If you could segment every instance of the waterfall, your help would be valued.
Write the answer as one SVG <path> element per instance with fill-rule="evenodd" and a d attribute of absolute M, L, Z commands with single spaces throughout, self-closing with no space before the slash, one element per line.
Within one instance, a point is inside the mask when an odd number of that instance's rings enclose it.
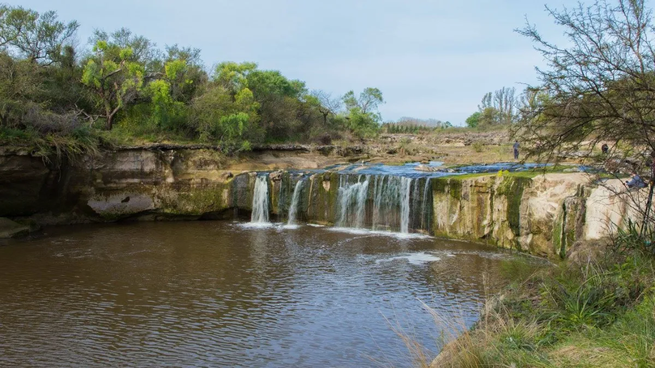
<path fill-rule="evenodd" d="M 409 222 L 409 228 L 415 228 L 420 224 L 420 220 L 423 212 L 420 211 L 421 207 L 421 199 L 420 194 L 421 194 L 419 189 L 420 179 L 413 180 L 411 192 L 413 194 L 412 199 L 411 207 L 412 211 L 410 211 Z"/>
<path fill-rule="evenodd" d="M 251 223 L 264 224 L 269 223 L 269 195 L 268 180 L 267 176 L 258 176 L 256 179 L 253 196 L 252 210 Z"/>
<path fill-rule="evenodd" d="M 334 197 L 327 197 L 329 190 L 324 181 L 325 195 L 321 187 L 317 196 L 321 204 L 321 213 L 332 215 L 331 219 L 324 219 L 334 221 L 335 227 L 361 229 L 368 228 L 374 230 L 397 232 L 405 234 L 416 231 L 430 231 L 432 212 L 432 196 L 430 178 L 411 178 L 393 175 L 359 174 L 340 174 L 335 201 Z M 312 194 L 312 187 L 315 183 L 314 177 L 300 177 L 291 191 L 291 181 L 287 175 L 287 180 L 281 184 L 278 213 L 288 213 L 286 228 L 296 228 L 304 208 L 307 208 L 307 197 L 311 201 L 312 195 L 303 195 L 308 189 Z M 269 192 L 270 188 L 268 176 L 263 174 L 256 177 L 252 197 L 252 209 L 251 222 L 252 226 L 270 225 L 269 214 L 271 214 Z M 329 206 L 335 204 L 332 212 Z M 239 198 L 235 196 L 235 202 Z M 308 214 L 311 220 L 312 215 Z"/>
<path fill-rule="evenodd" d="M 305 180 L 302 179 L 297 182 L 295 186 L 289 211 L 288 225 L 297 225 L 297 214 L 303 186 L 304 186 Z"/>
<path fill-rule="evenodd" d="M 398 218 L 398 214 L 400 210 L 400 194 L 401 178 L 394 176 L 375 176 L 375 182 L 373 196 L 372 227 L 374 230 L 381 229 L 387 229 L 399 223 Z"/>
<path fill-rule="evenodd" d="M 411 225 L 418 220 L 417 214 L 412 215 L 411 209 L 418 211 L 421 205 L 418 197 L 420 193 L 417 182 L 409 178 L 387 175 L 359 175 L 355 181 L 351 180 L 352 176 L 341 175 L 338 196 L 338 218 L 335 224 L 339 227 L 363 228 L 366 224 L 367 218 L 367 201 L 369 208 L 369 219 L 372 229 L 393 230 L 408 234 Z M 412 202 L 412 193 L 415 194 Z"/>
<path fill-rule="evenodd" d="M 411 188 L 412 178 L 401 177 L 401 204 L 400 227 L 400 233 L 409 233 L 410 202 Z"/>
<path fill-rule="evenodd" d="M 430 193 L 431 186 L 430 185 L 430 178 L 425 178 L 425 184 L 423 192 L 423 197 L 421 207 L 421 211 L 422 215 L 421 220 L 421 228 L 427 232 L 429 232 L 430 228 L 430 223 L 431 219 L 430 215 L 432 211 L 432 203 L 428 200 L 431 198 Z"/>
<path fill-rule="evenodd" d="M 350 175 L 342 175 L 340 178 L 340 184 L 338 193 L 339 215 L 337 226 L 342 227 L 350 227 L 361 228 L 364 226 L 366 203 L 370 178 L 370 175 L 362 176 L 358 176 L 356 183 L 352 184 L 349 183 Z"/>

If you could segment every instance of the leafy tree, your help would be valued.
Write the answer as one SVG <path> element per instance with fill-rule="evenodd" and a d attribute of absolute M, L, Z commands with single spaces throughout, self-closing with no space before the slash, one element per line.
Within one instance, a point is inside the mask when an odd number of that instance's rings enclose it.
<path fill-rule="evenodd" d="M 377 110 L 378 105 L 384 102 L 382 92 L 376 88 L 366 88 L 357 98 L 352 90 L 343 96 L 343 101 L 348 112 L 348 128 L 357 136 L 361 138 L 376 135 L 379 129 L 379 123 L 381 120 L 381 116 Z"/>
<path fill-rule="evenodd" d="M 152 112 L 151 117 L 160 128 L 166 128 L 177 129 L 174 122 L 184 118 L 185 106 L 184 102 L 176 101 L 173 95 L 173 90 L 180 90 L 180 84 L 191 83 L 191 80 L 184 81 L 180 81 L 180 77 L 185 75 L 187 65 L 185 61 L 181 60 L 174 60 L 166 63 L 164 68 L 165 72 L 163 78 L 152 81 L 145 88 L 146 95 L 151 98 L 151 102 Z"/>
<path fill-rule="evenodd" d="M 222 86 L 234 96 L 244 88 L 248 88 L 248 82 L 247 78 L 248 74 L 257 69 L 257 64 L 253 63 L 245 63 L 225 62 L 220 64 L 215 68 L 214 81 Z"/>
<path fill-rule="evenodd" d="M 368 87 L 359 95 L 358 99 L 355 95 L 353 91 L 350 91 L 344 95 L 343 100 L 345 105 L 348 110 L 351 110 L 355 108 L 359 109 L 363 114 L 372 113 L 377 113 L 377 109 L 380 104 L 384 103 L 382 93 L 379 89 Z"/>
<path fill-rule="evenodd" d="M 477 128 L 480 122 L 481 116 L 482 115 L 479 111 L 474 113 L 466 119 L 466 123 L 469 128 Z"/>
<path fill-rule="evenodd" d="M 470 125 L 467 119 L 468 127 L 488 126 L 498 124 L 512 124 L 516 119 L 516 114 L 518 102 L 515 88 L 504 87 L 493 92 L 486 93 L 483 98 L 480 105 L 478 105 L 479 114 L 468 118 L 473 118 Z"/>
<path fill-rule="evenodd" d="M 196 49 L 181 47 L 177 45 L 166 47 L 166 53 L 165 62 L 182 61 L 186 64 L 182 73 L 176 73 L 176 80 L 171 82 L 172 86 L 171 94 L 174 99 L 189 104 L 195 96 L 202 92 L 202 88 L 206 85 L 208 78 L 207 72 L 204 69 L 203 64 L 200 58 L 200 50 Z"/>
<path fill-rule="evenodd" d="M 162 68 L 162 53 L 156 49 L 156 44 L 145 37 L 133 34 L 129 29 L 122 28 L 109 34 L 101 30 L 95 30 L 93 37 L 91 39 L 92 44 L 97 45 L 100 41 L 112 46 L 112 47 L 106 51 L 108 57 L 119 58 L 120 50 L 127 49 L 132 50 L 129 56 L 125 59 L 127 62 L 136 63 L 142 65 L 146 74 L 159 72 Z"/>
<path fill-rule="evenodd" d="M 5 47 L 19 56 L 34 62 L 52 63 L 61 53 L 66 44 L 71 40 L 79 26 L 75 21 L 65 23 L 58 21 L 56 12 L 50 11 L 40 14 L 35 11 L 17 7 L 0 6 L 0 47 Z"/>
<path fill-rule="evenodd" d="M 478 123 L 478 127 L 482 127 L 494 125 L 500 123 L 501 115 L 500 111 L 493 107 L 487 107 L 481 111 L 479 116 Z"/>
<path fill-rule="evenodd" d="M 114 44 L 109 44 L 104 41 L 98 41 L 94 47 L 94 54 L 86 63 L 81 81 L 95 93 L 103 110 L 103 116 L 106 121 L 106 126 L 108 130 L 112 129 L 114 117 L 119 111 L 136 98 L 138 93 L 143 88 L 144 69 L 141 64 L 128 61 L 132 55 L 132 50 L 128 48 L 122 48 Z"/>
<path fill-rule="evenodd" d="M 256 125 L 258 118 L 257 113 L 258 105 L 254 100 L 252 92 L 245 87 L 233 98 L 230 92 L 221 84 L 215 84 L 202 95 L 195 99 L 192 108 L 192 119 L 201 140 L 218 143 L 228 149 L 247 149 L 254 143 L 261 141 L 262 137 L 261 131 Z"/>
<path fill-rule="evenodd" d="M 31 106 L 36 105 L 34 101 L 39 92 L 39 86 L 41 82 L 40 74 L 38 73 L 37 66 L 26 60 L 14 60 L 10 55 L 5 52 L 0 52 L 0 125 L 7 127 L 15 127 L 20 126 L 23 122 L 23 117 Z"/>
<path fill-rule="evenodd" d="M 54 61 L 54 63 L 46 67 L 39 67 L 39 73 L 41 76 L 41 86 L 37 99 L 42 105 L 56 112 L 61 113 L 73 111 L 79 112 L 83 109 L 91 110 L 93 107 L 92 97 L 80 82 L 83 70 L 77 61 L 77 52 L 73 46 L 67 45 L 59 56 Z"/>

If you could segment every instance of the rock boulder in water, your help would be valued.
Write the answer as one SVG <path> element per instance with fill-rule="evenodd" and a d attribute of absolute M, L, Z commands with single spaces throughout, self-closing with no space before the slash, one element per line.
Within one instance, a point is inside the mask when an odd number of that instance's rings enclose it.
<path fill-rule="evenodd" d="M 22 225 L 15 222 L 6 218 L 0 218 L 0 239 L 15 238 L 28 235 L 30 231 L 30 227 Z"/>

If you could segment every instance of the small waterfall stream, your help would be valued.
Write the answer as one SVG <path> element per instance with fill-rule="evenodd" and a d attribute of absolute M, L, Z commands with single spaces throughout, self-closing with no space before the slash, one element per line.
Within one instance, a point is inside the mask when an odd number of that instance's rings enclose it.
<path fill-rule="evenodd" d="M 432 198 L 430 190 L 431 188 L 430 182 L 430 178 L 425 178 L 425 185 L 423 191 L 423 197 L 421 203 L 421 228 L 427 232 L 431 231 L 430 230 L 430 224 L 432 217 L 431 218 L 432 210 L 432 204 L 431 200 Z"/>
<path fill-rule="evenodd" d="M 426 207 L 420 203 L 425 197 L 421 198 L 418 180 L 406 177 L 386 175 L 358 175 L 354 181 L 352 175 L 341 175 L 337 202 L 338 204 L 338 219 L 335 224 L 339 227 L 364 228 L 367 224 L 374 230 L 395 230 L 405 234 L 410 232 L 410 228 L 413 224 L 420 225 L 421 221 L 415 220 L 423 212 L 412 215 L 412 210 L 416 212 Z"/>
<path fill-rule="evenodd" d="M 316 177 L 302 177 L 294 184 L 292 180 L 273 181 L 269 183 L 268 175 L 259 175 L 256 179 L 252 199 L 251 224 L 270 224 L 269 213 L 278 217 L 287 217 L 286 224 L 290 229 L 298 225 L 300 214 L 306 211 L 311 223 L 313 215 L 323 221 L 332 222 L 338 228 L 368 229 L 409 234 L 415 232 L 429 232 L 432 215 L 432 196 L 429 178 L 416 178 L 394 175 L 360 174 L 348 173 L 338 175 L 337 193 L 332 193 L 337 197 L 322 197 L 324 188 L 329 188 L 329 181 L 321 180 L 323 187 L 315 188 Z M 270 209 L 270 203 L 277 203 L 277 211 Z M 271 187 L 276 189 L 274 193 L 269 193 Z M 317 205 L 320 210 L 317 214 Z"/>
<path fill-rule="evenodd" d="M 400 227 L 400 232 L 404 234 L 410 233 L 409 232 L 410 204 L 411 188 L 412 178 L 401 177 L 401 204 Z"/>
<path fill-rule="evenodd" d="M 269 197 L 268 176 L 257 176 L 254 189 L 253 196 L 252 208 L 251 223 L 262 224 L 269 223 Z"/>
<path fill-rule="evenodd" d="M 303 187 L 306 180 L 300 179 L 296 184 L 294 190 L 291 203 L 289 210 L 288 225 L 297 225 L 297 215 L 302 193 Z"/>
<path fill-rule="evenodd" d="M 350 175 L 342 175 L 340 178 L 340 185 L 338 195 L 338 202 L 339 206 L 337 227 L 346 227 L 363 228 L 368 191 L 370 176 L 368 175 L 365 176 L 359 175 L 356 182 L 352 184 L 349 181 Z"/>

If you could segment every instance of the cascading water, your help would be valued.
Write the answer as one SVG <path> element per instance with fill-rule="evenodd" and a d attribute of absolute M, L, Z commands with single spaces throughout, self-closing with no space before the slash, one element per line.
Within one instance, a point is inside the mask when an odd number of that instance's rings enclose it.
<path fill-rule="evenodd" d="M 417 212 L 421 206 L 418 201 L 420 193 L 417 182 L 410 178 L 384 175 L 370 176 L 359 175 L 356 181 L 351 180 L 352 176 L 341 175 L 338 197 L 338 218 L 336 222 L 338 227 L 363 228 L 367 220 L 373 229 L 395 230 L 404 233 L 409 233 L 411 223 L 412 225 L 410 208 L 414 208 Z M 412 192 L 415 197 L 412 202 Z M 367 202 L 370 208 L 367 212 Z M 369 189 L 373 190 L 370 194 Z"/>
<path fill-rule="evenodd" d="M 337 227 L 361 229 L 367 228 L 408 234 L 412 231 L 429 231 L 429 227 L 432 209 L 431 203 L 432 198 L 430 180 L 426 178 L 412 178 L 393 175 L 358 174 L 341 174 L 339 178 L 339 184 L 336 203 L 336 212 L 334 222 Z M 270 202 L 268 176 L 262 175 L 256 178 L 253 192 L 251 224 L 256 226 L 269 224 Z M 309 187 L 310 193 L 307 199 L 311 201 L 311 179 L 304 178 L 297 181 L 292 193 L 288 184 L 281 184 L 286 189 L 280 189 L 280 193 L 284 192 L 287 199 L 283 201 L 289 202 L 287 226 L 291 228 L 297 226 L 300 210 L 304 208 L 303 199 Z M 278 213 L 287 205 L 281 205 L 283 199 L 280 195 Z"/>
<path fill-rule="evenodd" d="M 400 227 L 400 233 L 409 233 L 410 202 L 412 178 L 401 177 L 401 204 Z"/>
<path fill-rule="evenodd" d="M 307 181 L 302 179 L 297 182 L 295 186 L 289 211 L 288 225 L 297 225 L 297 214 L 301 196 L 302 191 L 304 184 Z"/>
<path fill-rule="evenodd" d="M 357 182 L 353 184 L 349 183 L 349 175 L 342 175 L 340 179 L 340 185 L 338 194 L 339 212 L 339 217 L 337 222 L 337 226 L 342 227 L 348 227 L 361 228 L 364 226 L 366 202 L 368 191 L 370 176 L 358 176 Z"/>
<path fill-rule="evenodd" d="M 256 179 L 253 196 L 251 223 L 260 224 L 265 224 L 269 223 L 269 195 L 268 180 L 267 176 L 258 176 Z"/>
<path fill-rule="evenodd" d="M 412 186 L 411 193 L 413 194 L 411 198 L 412 198 L 411 208 L 414 211 L 410 211 L 409 220 L 409 227 L 414 228 L 420 224 L 420 220 L 423 213 L 422 211 L 418 211 L 421 209 L 421 193 L 419 189 L 420 179 L 412 180 Z"/>
<path fill-rule="evenodd" d="M 430 201 L 431 198 L 430 193 L 431 186 L 430 185 L 430 178 L 425 178 L 425 184 L 423 192 L 423 198 L 421 206 L 421 211 L 422 215 L 421 220 L 421 229 L 423 229 L 428 233 L 430 229 L 430 224 L 431 218 L 430 214 L 432 213 L 432 207 L 431 209 L 432 204 Z"/>

